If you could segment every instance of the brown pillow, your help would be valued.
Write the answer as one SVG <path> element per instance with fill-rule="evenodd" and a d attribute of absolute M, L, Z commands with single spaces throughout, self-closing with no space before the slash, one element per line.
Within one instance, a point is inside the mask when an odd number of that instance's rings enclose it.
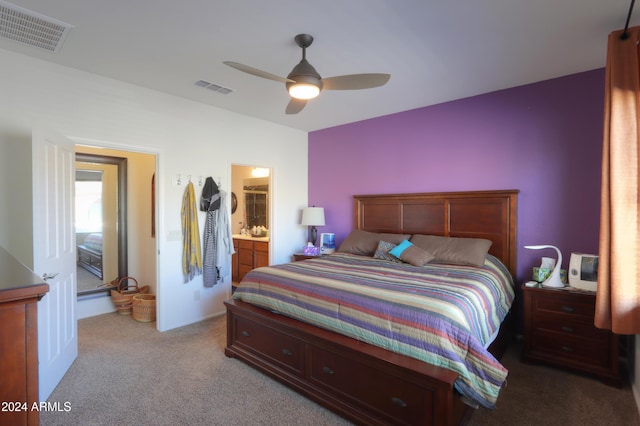
<path fill-rule="evenodd" d="M 376 233 L 360 230 L 353 230 L 345 240 L 341 244 L 338 250 L 340 252 L 362 255 L 373 256 L 377 248 L 379 241 L 383 240 L 393 244 L 398 244 L 404 240 L 410 238 L 410 235 L 402 234 Z"/>
<path fill-rule="evenodd" d="M 421 248 L 416 245 L 412 245 L 401 253 L 400 258 L 401 260 L 414 266 L 423 266 L 435 258 L 433 255 L 427 251 Z"/>
<path fill-rule="evenodd" d="M 484 265 L 485 258 L 492 243 L 490 240 L 475 238 L 466 238 L 446 237 L 431 235 L 425 235 L 417 234 L 412 236 L 410 241 L 417 246 L 431 253 L 437 262 L 478 266 Z"/>

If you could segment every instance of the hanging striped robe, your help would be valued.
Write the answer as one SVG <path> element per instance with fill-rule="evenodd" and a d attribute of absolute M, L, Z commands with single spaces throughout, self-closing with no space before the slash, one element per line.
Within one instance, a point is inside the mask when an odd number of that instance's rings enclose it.
<path fill-rule="evenodd" d="M 217 240 L 216 236 L 217 228 L 217 222 L 218 210 L 210 211 L 207 214 L 204 231 L 204 252 L 203 275 L 203 283 L 204 287 L 213 287 L 220 279 L 219 269 L 216 264 L 217 254 Z"/>
<path fill-rule="evenodd" d="M 221 204 L 221 195 L 218 187 L 212 177 L 206 177 L 205 184 L 201 195 L 200 206 L 200 210 L 207 212 L 203 237 L 204 242 L 203 283 L 204 287 L 211 287 L 218 283 L 220 279 L 220 272 L 217 263 L 218 254 L 217 251 L 217 230 L 218 214 Z"/>

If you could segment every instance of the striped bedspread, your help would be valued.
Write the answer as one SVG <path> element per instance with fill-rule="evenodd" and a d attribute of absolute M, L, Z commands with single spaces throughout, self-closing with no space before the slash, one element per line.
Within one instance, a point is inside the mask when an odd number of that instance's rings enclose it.
<path fill-rule="evenodd" d="M 248 273 L 234 294 L 235 298 L 338 333 L 457 372 L 456 389 L 469 399 L 487 408 L 494 408 L 500 389 L 506 378 L 507 370 L 485 349 L 497 334 L 500 325 L 510 308 L 514 295 L 512 279 L 505 266 L 492 256 L 488 255 L 484 267 L 432 264 L 422 267 L 341 253 L 315 259 L 255 269 Z"/>

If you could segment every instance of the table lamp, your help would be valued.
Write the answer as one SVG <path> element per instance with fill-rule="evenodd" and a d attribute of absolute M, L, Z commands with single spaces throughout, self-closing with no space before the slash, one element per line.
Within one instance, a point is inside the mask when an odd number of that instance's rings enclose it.
<path fill-rule="evenodd" d="M 562 261 L 562 256 L 561 252 L 557 247 L 550 245 L 531 245 L 529 246 L 524 246 L 524 248 L 529 249 L 534 249 L 534 250 L 551 248 L 556 250 L 558 257 L 554 268 L 552 272 L 547 279 L 540 284 L 544 287 L 561 288 L 565 287 L 565 286 L 561 279 L 560 273 Z"/>
<path fill-rule="evenodd" d="M 309 226 L 310 228 L 309 238 L 308 242 L 312 243 L 315 247 L 317 240 L 317 231 L 316 226 L 325 226 L 324 208 L 314 206 L 303 209 L 302 219 L 301 224 L 305 226 Z"/>

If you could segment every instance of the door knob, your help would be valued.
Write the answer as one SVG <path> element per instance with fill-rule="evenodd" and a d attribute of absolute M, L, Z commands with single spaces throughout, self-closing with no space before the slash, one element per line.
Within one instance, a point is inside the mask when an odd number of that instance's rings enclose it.
<path fill-rule="evenodd" d="M 46 281 L 50 279 L 56 278 L 55 277 L 59 274 L 57 273 L 45 273 L 42 275 L 42 279 Z"/>

